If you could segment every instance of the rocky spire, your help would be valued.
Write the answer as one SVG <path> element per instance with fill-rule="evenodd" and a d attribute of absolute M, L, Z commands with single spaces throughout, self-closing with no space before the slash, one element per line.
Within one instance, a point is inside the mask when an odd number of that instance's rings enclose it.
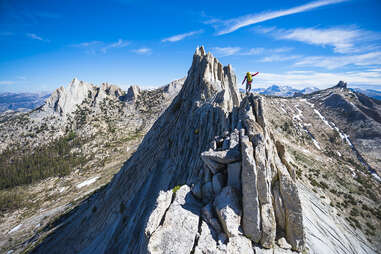
<path fill-rule="evenodd" d="M 343 81 L 339 81 L 337 85 L 333 87 L 336 88 L 347 88 L 347 83 Z"/>
<path fill-rule="evenodd" d="M 65 115 L 72 112 L 76 109 L 76 105 L 82 103 L 83 100 L 88 97 L 92 90 L 94 90 L 94 86 L 86 82 L 80 81 L 76 78 L 74 78 L 67 88 L 61 87 L 59 88 L 48 98 L 44 107 L 45 110 L 53 109 L 54 111 L 59 113 L 64 116 Z"/>

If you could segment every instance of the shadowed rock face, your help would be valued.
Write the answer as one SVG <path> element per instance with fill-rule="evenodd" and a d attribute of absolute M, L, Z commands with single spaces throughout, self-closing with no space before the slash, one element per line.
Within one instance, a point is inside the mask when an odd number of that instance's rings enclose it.
<path fill-rule="evenodd" d="M 260 247 L 278 250 L 276 239 L 281 238 L 282 247 L 300 251 L 306 247 L 305 214 L 296 181 L 291 175 L 292 169 L 287 163 L 287 150 L 273 137 L 271 129 L 267 128 L 266 102 L 264 98 L 251 95 L 241 99 L 237 92 L 236 79 L 231 66 L 223 67 L 219 61 L 201 47 L 197 49 L 193 57 L 193 62 L 181 91 L 147 134 L 135 154 L 129 159 L 107 187 L 90 198 L 79 207 L 50 235 L 32 253 L 254 253 L 254 249 L 260 251 Z"/>

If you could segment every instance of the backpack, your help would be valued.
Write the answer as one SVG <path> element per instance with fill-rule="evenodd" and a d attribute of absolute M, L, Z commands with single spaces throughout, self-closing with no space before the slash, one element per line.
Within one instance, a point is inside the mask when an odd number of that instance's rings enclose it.
<path fill-rule="evenodd" d="M 253 78 L 252 80 L 252 76 L 250 72 L 247 72 L 246 77 L 247 77 L 247 81 L 250 82 L 252 82 Z"/>

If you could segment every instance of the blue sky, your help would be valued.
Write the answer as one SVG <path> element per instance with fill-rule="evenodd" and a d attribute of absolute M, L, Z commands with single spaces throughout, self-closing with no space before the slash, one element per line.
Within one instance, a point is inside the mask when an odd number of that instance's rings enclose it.
<path fill-rule="evenodd" d="M 74 77 L 97 85 L 107 82 L 126 88 L 134 83 L 143 87 L 156 87 L 185 76 L 191 64 L 193 54 L 197 45 L 203 45 L 223 63 L 232 65 L 240 81 L 246 71 L 261 72 L 255 79 L 254 86 L 265 87 L 275 84 L 293 86 L 299 88 L 310 86 L 324 88 L 334 85 L 340 80 L 347 81 L 351 86 L 370 88 L 381 90 L 381 1 L 375 0 L 251 1 L 183 1 L 93 0 L 89 1 L 69 0 L 0 0 L 0 92 L 13 91 L 51 91 L 62 85 L 66 86 Z"/>

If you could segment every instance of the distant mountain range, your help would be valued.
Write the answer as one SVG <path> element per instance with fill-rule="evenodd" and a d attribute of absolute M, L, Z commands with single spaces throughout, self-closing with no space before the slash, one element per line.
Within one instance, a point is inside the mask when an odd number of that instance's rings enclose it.
<path fill-rule="evenodd" d="M 315 87 L 307 87 L 303 89 L 298 89 L 288 86 L 283 86 L 273 85 L 266 88 L 256 88 L 252 89 L 252 92 L 259 93 L 259 94 L 275 96 L 290 97 L 294 96 L 297 94 L 309 94 L 319 90 L 319 88 Z M 375 98 L 376 99 L 381 100 L 381 91 L 374 90 L 370 89 L 350 88 L 352 90 L 363 94 L 369 97 Z M 240 89 L 241 93 L 242 92 L 246 91 L 244 89 Z"/>
<path fill-rule="evenodd" d="M 283 86 L 273 85 L 267 88 L 256 88 L 251 91 L 256 92 L 265 95 L 281 96 L 288 97 L 294 96 L 296 92 L 297 93 L 306 94 L 314 92 L 319 90 L 318 88 L 314 87 L 311 88 L 309 87 L 299 90 L 289 86 Z"/>
<path fill-rule="evenodd" d="M 5 93 L 0 93 L 0 112 L 3 112 L 8 110 L 19 111 L 28 111 L 36 108 L 44 104 L 45 100 L 51 95 L 48 93 L 11 93 L 7 92 Z"/>
<path fill-rule="evenodd" d="M 284 86 L 272 85 L 272 86 L 265 88 L 255 88 L 251 90 L 253 92 L 265 95 L 278 96 L 287 97 L 291 97 L 295 95 L 300 93 L 303 94 L 308 94 L 319 90 L 318 88 L 314 87 L 309 87 L 302 89 L 298 89 L 288 86 Z M 246 91 L 244 89 L 240 89 L 241 93 L 242 92 Z"/>
<path fill-rule="evenodd" d="M 0 113 L 8 110 L 19 111 L 25 112 L 36 108 L 44 104 L 46 99 L 51 95 L 48 93 L 0 93 Z M 273 85 L 266 88 L 258 88 L 252 89 L 253 92 L 265 95 L 288 97 L 294 96 L 297 94 L 307 94 L 320 90 L 316 87 L 307 87 L 303 89 L 298 89 L 288 86 L 283 86 Z M 351 88 L 351 90 L 355 91 L 376 99 L 381 100 L 381 91 L 369 89 Z M 241 92 L 244 92 L 244 89 L 240 89 Z"/>
<path fill-rule="evenodd" d="M 375 98 L 376 99 L 381 100 L 381 91 L 374 90 L 370 89 L 351 88 L 351 90 L 356 91 L 356 92 L 361 93 L 369 97 Z"/>

